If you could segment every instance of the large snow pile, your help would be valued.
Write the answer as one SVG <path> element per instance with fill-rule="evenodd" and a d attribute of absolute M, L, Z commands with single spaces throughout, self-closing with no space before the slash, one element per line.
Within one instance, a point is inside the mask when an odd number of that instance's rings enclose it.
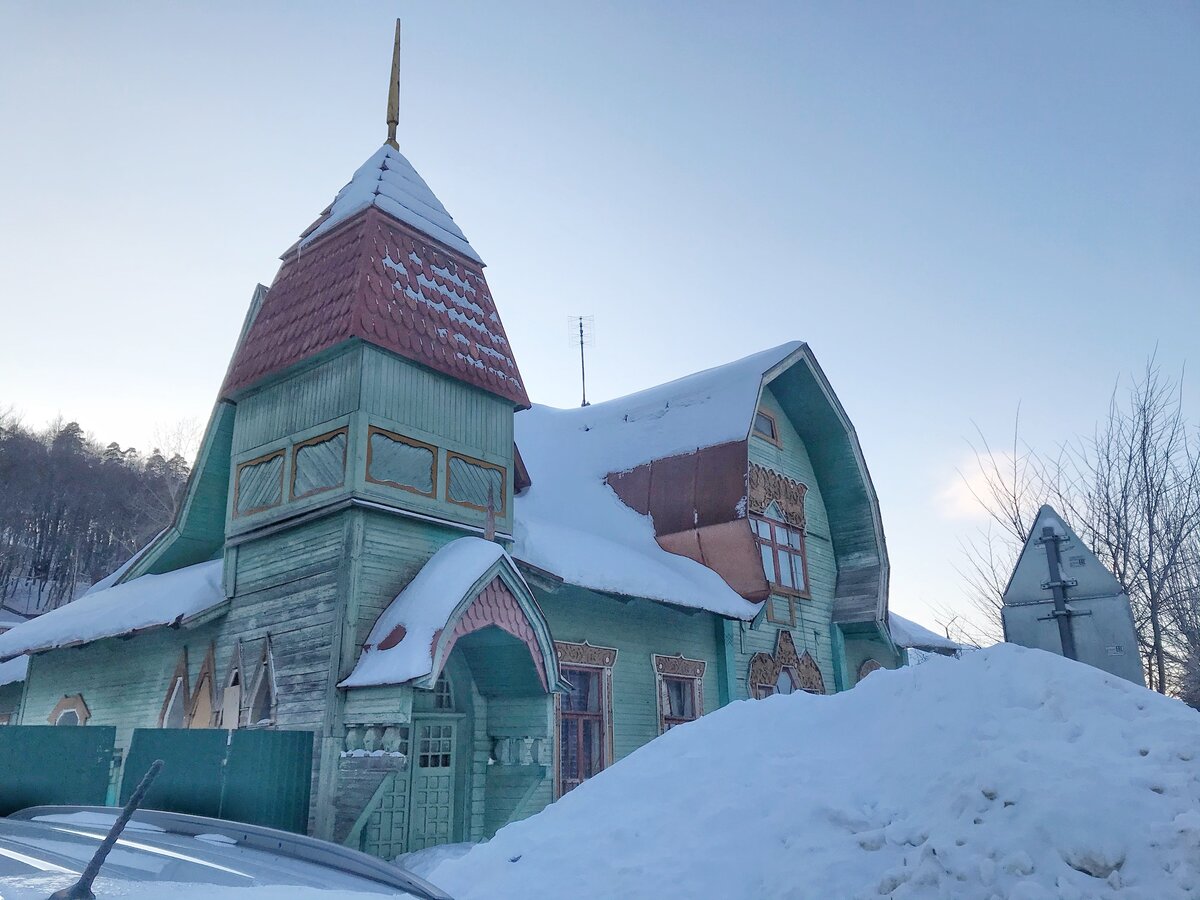
<path fill-rule="evenodd" d="M 504 828 L 489 842 L 437 867 L 428 877 L 458 898 L 858 898 L 1139 898 L 1200 897 L 1200 715 L 1182 704 L 1088 667 L 1043 652 L 1002 645 L 957 659 L 935 659 L 920 667 L 874 673 L 853 690 L 830 698 L 800 694 L 737 703 L 667 733 L 532 818 Z"/>
<path fill-rule="evenodd" d="M 186 884 L 163 882 L 134 882 L 101 877 L 93 885 L 94 894 L 102 900 L 195 900 L 293 900 L 379 900 L 382 893 L 319 889 L 292 885 L 239 887 L 217 886 L 209 884 Z M 0 877 L 0 900 L 44 900 L 54 892 L 75 883 L 77 876 L 65 875 L 38 875 L 40 876 Z"/>

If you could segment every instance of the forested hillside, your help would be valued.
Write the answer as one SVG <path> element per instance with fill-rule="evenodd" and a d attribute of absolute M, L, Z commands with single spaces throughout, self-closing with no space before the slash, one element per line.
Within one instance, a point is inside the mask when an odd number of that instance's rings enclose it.
<path fill-rule="evenodd" d="M 70 601 L 92 583 L 111 572 L 171 521 L 176 497 L 189 474 L 187 461 L 177 453 L 168 458 L 157 450 L 145 457 L 132 448 L 122 450 L 115 442 L 104 446 L 88 438 L 77 423 L 55 424 L 41 431 L 32 430 L 0 411 L 0 605 L 31 612 L 41 612 Z"/>

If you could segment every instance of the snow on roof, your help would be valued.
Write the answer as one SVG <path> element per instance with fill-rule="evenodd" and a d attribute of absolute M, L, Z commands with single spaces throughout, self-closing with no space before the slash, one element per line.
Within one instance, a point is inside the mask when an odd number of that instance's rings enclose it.
<path fill-rule="evenodd" d="M 222 560 L 215 560 L 198 564 L 160 575 L 145 575 L 131 581 L 85 596 L 66 605 L 41 615 L 0 635 L 0 660 L 21 654 L 74 645 L 189 620 L 227 600 L 222 586 Z"/>
<path fill-rule="evenodd" d="M 826 697 L 801 693 L 737 702 L 675 728 L 609 767 L 536 815 L 502 828 L 493 838 L 430 870 L 428 878 L 460 900 L 510 900 L 677 897 L 764 898 L 795 897 L 1018 898 L 1191 897 L 1200 883 L 1195 866 L 1200 843 L 1195 754 L 1200 742 L 1200 716 L 1182 703 L 1049 653 L 1002 644 L 957 660 L 940 657 L 918 667 L 876 672 L 854 689 Z M 730 768 L 753 747 L 754 765 Z"/>
<path fill-rule="evenodd" d="M 147 553 L 168 529 L 164 529 L 159 532 L 120 566 L 108 575 L 93 584 L 84 592 L 83 596 L 94 594 L 111 587 L 117 583 L 125 573 Z"/>
<path fill-rule="evenodd" d="M 360 687 L 402 683 L 429 673 L 433 670 L 432 646 L 435 635 L 445 627 L 452 613 L 468 592 L 493 564 L 508 555 L 500 544 L 477 537 L 463 537 L 450 542 L 436 552 L 378 618 L 352 672 L 339 687 Z M 387 650 L 378 648 L 399 627 L 403 627 L 403 637 Z"/>
<path fill-rule="evenodd" d="M 23 655 L 0 663 L 0 686 L 23 682 L 27 675 L 29 660 L 29 656 Z"/>
<path fill-rule="evenodd" d="M 648 598 L 750 620 L 761 608 L 735 593 L 717 573 L 697 562 L 662 549 L 656 542 L 651 520 L 626 506 L 603 481 L 610 472 L 625 471 L 652 460 L 748 437 L 764 374 L 803 345 L 792 342 L 631 395 L 577 409 L 564 410 L 538 405 L 515 416 L 516 441 L 534 484 L 515 499 L 514 554 L 520 559 L 585 588 Z"/>
<path fill-rule="evenodd" d="M 889 612 L 889 627 L 893 641 L 897 646 L 905 648 L 931 648 L 951 650 L 962 650 L 962 645 L 936 633 L 916 623 L 893 612 Z"/>
<path fill-rule="evenodd" d="M 482 265 L 482 261 L 444 207 L 406 158 L 397 150 L 385 144 L 370 157 L 354 174 L 350 182 L 339 191 L 325 216 L 316 227 L 302 239 L 302 245 L 309 243 L 361 210 L 372 205 Z"/>

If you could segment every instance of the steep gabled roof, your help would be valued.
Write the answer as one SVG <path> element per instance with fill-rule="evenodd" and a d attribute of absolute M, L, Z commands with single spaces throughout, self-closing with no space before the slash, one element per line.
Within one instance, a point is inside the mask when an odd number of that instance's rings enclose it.
<path fill-rule="evenodd" d="M 312 228 L 283 256 L 283 263 L 233 359 L 220 396 L 229 399 L 300 362 L 350 340 L 360 339 L 511 401 L 516 407 L 527 408 L 529 401 L 513 353 L 485 279 L 479 257 L 427 186 L 398 152 L 385 145 L 363 166 Z"/>

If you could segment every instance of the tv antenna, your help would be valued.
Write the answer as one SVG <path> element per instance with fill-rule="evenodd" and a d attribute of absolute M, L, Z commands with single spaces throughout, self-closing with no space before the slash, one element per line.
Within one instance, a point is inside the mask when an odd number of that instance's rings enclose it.
<path fill-rule="evenodd" d="M 585 407 L 589 405 L 586 395 L 586 383 L 585 346 L 594 346 L 595 342 L 594 323 L 594 316 L 568 316 L 569 334 L 569 339 L 572 346 L 577 344 L 579 348 L 581 369 L 582 399 L 581 406 Z"/>

